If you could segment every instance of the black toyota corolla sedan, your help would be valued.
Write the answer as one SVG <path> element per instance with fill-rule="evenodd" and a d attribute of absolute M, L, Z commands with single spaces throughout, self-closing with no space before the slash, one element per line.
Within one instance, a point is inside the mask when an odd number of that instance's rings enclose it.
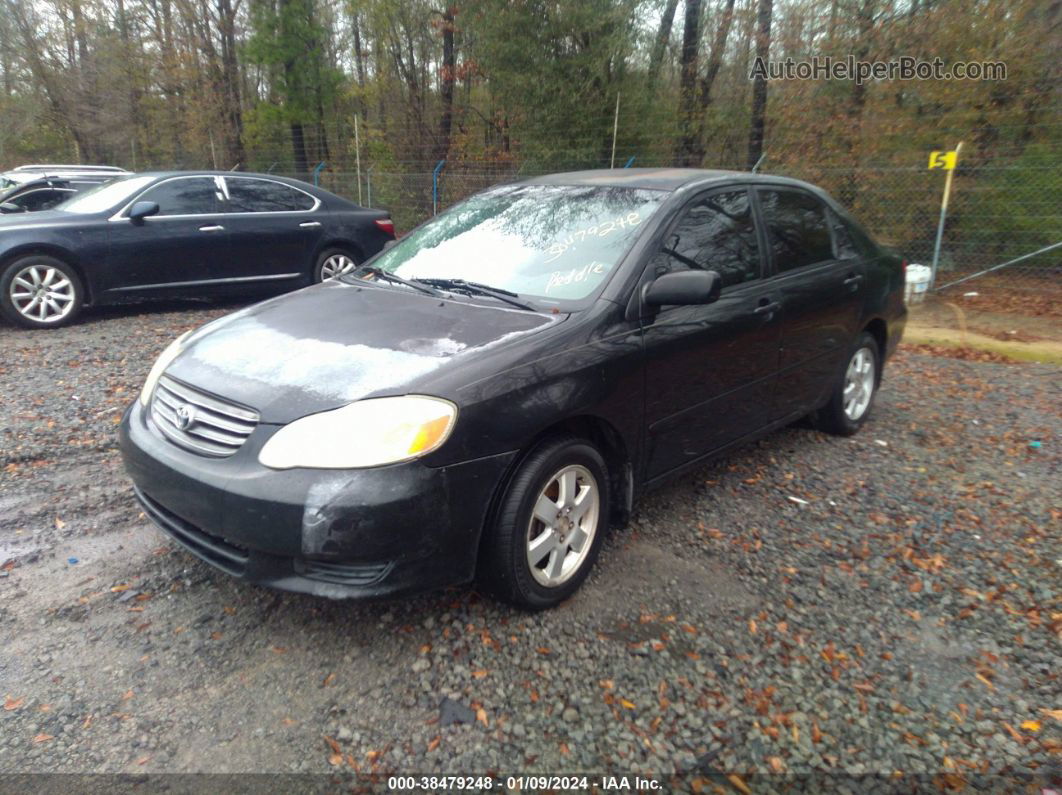
<path fill-rule="evenodd" d="M 899 342 L 905 319 L 902 260 L 876 245 L 852 218 L 821 190 L 793 179 L 729 172 L 633 169 L 560 174 L 487 190 L 439 215 L 352 273 L 233 313 L 179 338 L 161 355 L 121 425 L 121 450 L 146 515 L 187 549 L 229 574 L 282 589 L 335 597 L 387 595 L 478 580 L 501 598 L 530 609 L 552 606 L 570 596 L 588 575 L 608 527 L 624 522 L 637 495 L 690 467 L 808 414 L 826 431 L 852 435 L 866 419 L 887 358 Z"/>
<path fill-rule="evenodd" d="M 53 328 L 71 322 L 84 306 L 114 303 L 136 297 L 193 297 L 285 291 L 317 282 L 354 268 L 394 238 L 394 228 L 387 212 L 366 209 L 305 182 L 270 175 L 223 172 L 160 172 L 123 176 L 68 200 L 50 211 L 0 216 L 0 312 L 11 321 L 32 328 Z"/>

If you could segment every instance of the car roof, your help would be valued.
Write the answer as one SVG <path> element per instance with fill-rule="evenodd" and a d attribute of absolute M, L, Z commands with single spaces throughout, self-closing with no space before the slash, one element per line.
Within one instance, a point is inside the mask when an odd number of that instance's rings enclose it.
<path fill-rule="evenodd" d="M 521 184 L 607 186 L 662 190 L 672 192 L 688 187 L 714 183 L 725 184 L 729 182 L 789 184 L 819 191 L 813 185 L 794 179 L 773 175 L 731 170 L 680 168 L 633 168 L 586 170 L 545 175 L 524 180 Z"/>

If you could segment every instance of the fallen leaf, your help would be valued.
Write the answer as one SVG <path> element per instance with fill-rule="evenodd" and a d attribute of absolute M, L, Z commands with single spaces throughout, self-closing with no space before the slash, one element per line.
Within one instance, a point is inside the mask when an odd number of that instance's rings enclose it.
<path fill-rule="evenodd" d="M 730 783 L 744 795 L 752 795 L 751 791 L 742 778 L 736 774 L 728 774 L 726 778 Z"/>
<path fill-rule="evenodd" d="M 336 754 L 341 754 L 341 748 L 338 742 L 333 738 L 329 736 L 324 736 L 323 738 L 326 743 L 332 751 Z"/>
<path fill-rule="evenodd" d="M 1015 741 L 1024 742 L 1025 738 L 1016 730 L 1008 723 L 1002 722 L 1003 726 Z"/>
<path fill-rule="evenodd" d="M 1041 710 L 1043 714 L 1045 714 L 1053 718 L 1057 721 L 1062 722 L 1062 709 L 1056 709 L 1042 708 Z"/>
<path fill-rule="evenodd" d="M 1034 720 L 1025 720 L 1020 725 L 1022 729 L 1025 729 L 1030 731 L 1037 732 L 1041 729 L 1041 722 Z"/>
<path fill-rule="evenodd" d="M 437 735 L 428 743 L 427 750 L 430 752 L 435 750 L 439 745 L 441 741 L 441 737 Z"/>
<path fill-rule="evenodd" d="M 544 655 L 548 655 L 552 653 L 548 647 L 538 647 L 537 650 L 538 653 Z"/>
<path fill-rule="evenodd" d="M 134 696 L 134 691 L 130 689 L 123 694 L 121 698 L 124 701 L 131 700 Z"/>
<path fill-rule="evenodd" d="M 111 587 L 110 591 L 115 593 L 127 591 L 131 589 L 131 586 L 127 584 L 120 584 Z"/>
<path fill-rule="evenodd" d="M 782 773 L 785 769 L 785 764 L 781 757 L 773 756 L 767 760 L 772 770 L 776 773 Z"/>
<path fill-rule="evenodd" d="M 486 710 L 481 706 L 476 712 L 476 719 L 486 727 L 489 726 L 488 718 Z"/>
<path fill-rule="evenodd" d="M 995 687 L 991 681 L 983 675 L 979 673 L 975 674 L 975 676 L 978 680 L 985 684 L 990 690 L 995 690 Z"/>
<path fill-rule="evenodd" d="M 33 738 L 33 742 L 36 744 L 47 742 L 53 739 L 53 735 L 48 734 L 44 733 L 39 733 Z"/>
<path fill-rule="evenodd" d="M 90 727 L 95 717 L 91 714 L 88 714 L 82 724 L 82 729 L 86 729 Z"/>
<path fill-rule="evenodd" d="M 4 707 L 5 711 L 12 711 L 18 709 L 24 705 L 24 698 L 21 697 L 16 699 L 9 697 L 5 700 Z"/>
<path fill-rule="evenodd" d="M 636 704 L 626 699 L 620 699 L 620 703 L 624 708 L 629 709 L 634 709 Z"/>
<path fill-rule="evenodd" d="M 431 651 L 432 647 L 431 643 L 426 643 L 419 647 L 419 654 L 423 655 L 427 654 Z"/>
<path fill-rule="evenodd" d="M 472 673 L 473 678 L 477 679 L 481 679 L 487 676 L 490 672 L 486 669 L 479 669 Z"/>
<path fill-rule="evenodd" d="M 334 672 L 331 672 L 322 680 L 321 687 L 326 687 L 334 682 L 336 676 Z"/>
<path fill-rule="evenodd" d="M 749 619 L 748 626 L 750 634 L 757 634 L 757 622 L 753 619 Z"/>
<path fill-rule="evenodd" d="M 559 746 L 559 750 L 561 754 L 566 756 L 570 754 L 570 750 L 567 744 L 562 742 Z"/>
<path fill-rule="evenodd" d="M 286 647 L 272 646 L 271 651 L 277 654 L 283 654 L 287 651 Z"/>
<path fill-rule="evenodd" d="M 57 516 L 54 521 L 56 529 L 62 529 L 66 526 L 66 522 Z"/>
<path fill-rule="evenodd" d="M 339 753 L 334 753 L 329 756 L 328 761 L 330 765 L 335 766 L 340 766 L 343 762 L 343 755 Z"/>
<path fill-rule="evenodd" d="M 221 639 L 223 636 L 220 631 L 213 631 L 210 635 L 211 639 L 216 641 Z"/>
<path fill-rule="evenodd" d="M 150 759 L 152 757 L 148 756 L 144 756 L 137 760 L 137 765 L 142 766 L 146 764 Z"/>

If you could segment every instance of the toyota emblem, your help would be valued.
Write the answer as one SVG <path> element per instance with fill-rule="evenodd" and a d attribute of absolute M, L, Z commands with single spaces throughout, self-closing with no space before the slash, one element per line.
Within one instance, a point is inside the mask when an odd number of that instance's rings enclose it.
<path fill-rule="evenodd" d="M 175 411 L 177 428 L 183 431 L 187 430 L 193 423 L 196 417 L 194 407 L 188 404 L 181 404 Z"/>

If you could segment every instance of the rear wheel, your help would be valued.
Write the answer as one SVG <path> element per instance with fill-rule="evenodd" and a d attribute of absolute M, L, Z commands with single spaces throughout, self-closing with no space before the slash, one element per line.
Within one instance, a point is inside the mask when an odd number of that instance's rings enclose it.
<path fill-rule="evenodd" d="M 858 431 L 869 415 L 879 382 L 880 355 L 876 340 L 871 334 L 864 332 L 860 336 L 850 354 L 845 368 L 827 404 L 815 414 L 814 420 L 817 427 L 824 431 L 840 435 L 852 435 Z"/>
<path fill-rule="evenodd" d="M 360 264 L 357 257 L 345 249 L 332 248 L 326 250 L 319 255 L 314 273 L 314 283 L 319 283 L 329 279 L 354 270 Z"/>
<path fill-rule="evenodd" d="M 610 499 L 606 464 L 598 450 L 588 442 L 571 437 L 560 437 L 543 442 L 529 454 L 511 481 L 502 500 L 489 538 L 481 571 L 485 583 L 500 598 L 520 607 L 535 610 L 553 607 L 571 596 L 587 577 L 597 557 L 607 525 Z"/>
<path fill-rule="evenodd" d="M 10 321 L 29 328 L 54 328 L 71 322 L 80 312 L 84 298 L 84 290 L 80 279 L 71 267 L 57 258 L 45 255 L 29 255 L 17 259 L 6 268 L 0 278 L 0 310 Z"/>

